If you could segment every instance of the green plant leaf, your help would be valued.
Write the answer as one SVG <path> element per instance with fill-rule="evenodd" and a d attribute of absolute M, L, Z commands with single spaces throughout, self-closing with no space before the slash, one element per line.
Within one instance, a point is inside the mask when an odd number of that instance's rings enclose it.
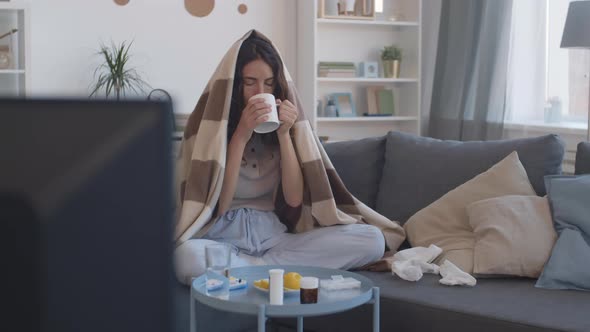
<path fill-rule="evenodd" d="M 400 60 L 401 62 L 402 54 L 402 49 L 396 46 L 397 45 L 392 45 L 390 46 L 385 46 L 381 52 L 381 59 L 384 60 Z"/>
<path fill-rule="evenodd" d="M 108 99 L 113 93 L 116 99 L 126 95 L 129 90 L 137 94 L 146 92 L 145 88 L 150 86 L 139 74 L 134 68 L 129 68 L 129 63 L 131 58 L 130 51 L 133 41 L 129 42 L 124 41 L 117 45 L 114 41 L 111 41 L 109 47 L 101 43 L 97 55 L 103 60 L 95 69 L 93 73 L 94 82 L 91 86 L 91 90 L 90 97 L 97 96 L 103 91 L 105 96 Z"/>

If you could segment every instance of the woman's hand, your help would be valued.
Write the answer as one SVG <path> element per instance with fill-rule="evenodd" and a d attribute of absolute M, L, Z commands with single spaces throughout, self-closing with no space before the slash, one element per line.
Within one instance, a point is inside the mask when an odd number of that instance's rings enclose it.
<path fill-rule="evenodd" d="M 277 99 L 279 122 L 280 120 L 281 124 L 276 133 L 280 136 L 281 135 L 288 134 L 290 129 L 293 125 L 297 119 L 298 112 L 295 106 L 288 100 L 282 101 Z"/>
<path fill-rule="evenodd" d="M 257 98 L 250 100 L 244 109 L 241 114 L 240 120 L 236 129 L 234 136 L 236 135 L 245 142 L 249 141 L 252 135 L 254 129 L 261 123 L 265 122 L 269 117 L 268 113 L 272 112 L 271 111 L 271 106 L 265 103 L 265 100 L 262 98 Z"/>

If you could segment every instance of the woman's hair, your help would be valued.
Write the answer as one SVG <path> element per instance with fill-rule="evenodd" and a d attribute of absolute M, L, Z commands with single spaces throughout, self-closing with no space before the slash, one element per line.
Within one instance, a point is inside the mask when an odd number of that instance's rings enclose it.
<path fill-rule="evenodd" d="M 273 95 L 282 101 L 286 100 L 288 96 L 288 86 L 283 69 L 283 64 L 279 55 L 270 42 L 260 36 L 254 31 L 242 44 L 237 57 L 237 61 L 235 69 L 230 110 L 228 122 L 228 129 L 227 133 L 229 141 L 236 129 L 240 120 L 241 114 L 244 108 L 247 103 L 244 99 L 243 90 L 243 81 L 242 72 L 244 67 L 249 63 L 258 59 L 262 60 L 271 67 L 274 79 Z M 254 135 L 261 135 L 264 142 L 267 143 L 277 144 L 278 140 L 275 131 L 267 134 L 260 134 L 254 133 Z"/>

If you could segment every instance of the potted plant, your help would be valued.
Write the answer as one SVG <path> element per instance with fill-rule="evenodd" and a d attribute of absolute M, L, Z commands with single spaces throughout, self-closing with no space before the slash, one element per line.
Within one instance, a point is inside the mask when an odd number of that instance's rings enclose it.
<path fill-rule="evenodd" d="M 150 86 L 141 77 L 135 68 L 129 67 L 129 61 L 131 57 L 129 50 L 133 42 L 127 43 L 124 41 L 118 45 L 113 42 L 108 46 L 104 44 L 100 44 L 100 49 L 97 54 L 101 57 L 102 61 L 97 67 L 94 72 L 95 82 L 92 87 L 92 91 L 90 97 L 97 95 L 103 90 L 107 99 L 112 95 L 118 100 L 129 91 L 145 93 L 145 88 Z"/>
<path fill-rule="evenodd" d="M 383 64 L 384 73 L 384 77 L 389 78 L 398 78 L 400 73 L 400 65 L 402 57 L 402 49 L 394 45 L 390 46 L 385 46 L 381 52 L 381 57 Z"/>

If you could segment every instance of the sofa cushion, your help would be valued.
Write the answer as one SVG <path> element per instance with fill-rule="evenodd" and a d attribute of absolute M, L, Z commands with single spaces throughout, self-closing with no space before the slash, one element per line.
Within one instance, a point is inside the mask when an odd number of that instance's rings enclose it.
<path fill-rule="evenodd" d="M 590 290 L 590 175 L 583 175 L 579 176 L 549 176 L 545 178 L 554 223 L 559 236 L 548 261 L 536 285 L 543 288 L 558 289 L 579 289 Z"/>
<path fill-rule="evenodd" d="M 325 144 L 324 147 L 334 167 L 345 184 L 347 188 L 355 197 L 368 206 L 375 209 L 376 203 L 376 199 L 384 163 L 385 135 L 380 137 L 368 138 L 358 140 L 346 141 Z"/>
<path fill-rule="evenodd" d="M 564 147 L 560 138 L 554 134 L 532 138 L 491 141 L 476 141 L 466 142 L 434 139 L 397 132 L 390 132 L 387 136 L 385 152 L 385 165 L 377 199 L 376 211 L 403 224 L 415 213 L 453 189 L 493 166 L 513 151 L 517 151 L 520 159 L 537 194 L 541 196 L 545 195 L 543 176 L 549 174 L 560 174 L 564 151 Z"/>
<path fill-rule="evenodd" d="M 467 212 L 469 216 L 469 223 L 473 230 L 475 236 L 474 259 L 474 274 L 481 276 L 489 276 L 508 275 L 538 278 L 545 264 L 549 258 L 557 236 L 554 229 L 547 197 L 508 195 L 474 202 L 467 207 Z"/>
<path fill-rule="evenodd" d="M 473 272 L 473 251 L 475 243 L 475 237 L 469 222 L 466 207 L 470 204 L 480 200 L 507 195 L 536 195 L 523 167 L 518 158 L 518 154 L 514 152 L 486 171 L 458 187 L 452 190 L 436 201 L 412 216 L 404 226 L 408 240 L 412 246 L 428 247 L 433 243 L 444 250 L 436 262 L 440 263 L 447 259 L 469 274 Z"/>
<path fill-rule="evenodd" d="M 577 146 L 577 150 L 575 164 L 575 174 L 590 174 L 590 142 L 580 142 Z"/>

